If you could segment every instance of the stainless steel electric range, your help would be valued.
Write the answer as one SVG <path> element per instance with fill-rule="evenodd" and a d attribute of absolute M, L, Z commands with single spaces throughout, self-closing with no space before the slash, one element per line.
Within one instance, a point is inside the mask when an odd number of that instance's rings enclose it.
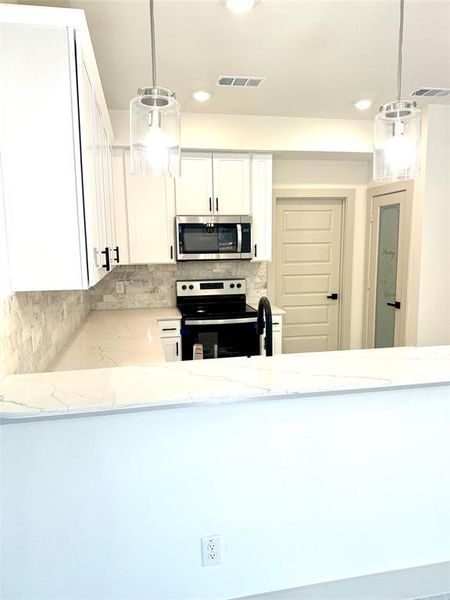
<path fill-rule="evenodd" d="M 177 281 L 176 287 L 177 295 L 177 305 L 182 315 L 181 331 L 182 351 L 182 360 L 190 360 L 194 358 L 194 352 L 198 358 L 216 358 L 257 355 L 260 351 L 257 322 L 258 318 L 258 311 L 246 303 L 246 284 L 245 279 L 222 279 L 220 280 L 203 280 Z"/>

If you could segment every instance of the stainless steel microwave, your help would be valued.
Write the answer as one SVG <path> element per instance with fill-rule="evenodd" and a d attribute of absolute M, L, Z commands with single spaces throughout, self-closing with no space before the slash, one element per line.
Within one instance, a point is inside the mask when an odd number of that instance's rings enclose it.
<path fill-rule="evenodd" d="M 251 251 L 252 219 L 248 216 L 213 216 L 182 216 L 176 217 L 177 260 L 203 260 L 252 259 Z"/>

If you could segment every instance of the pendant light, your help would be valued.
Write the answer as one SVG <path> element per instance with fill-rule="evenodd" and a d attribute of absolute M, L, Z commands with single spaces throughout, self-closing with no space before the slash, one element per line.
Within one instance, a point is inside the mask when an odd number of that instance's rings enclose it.
<path fill-rule="evenodd" d="M 149 0 L 150 10 L 152 81 L 152 86 L 139 89 L 135 98 L 130 101 L 130 143 L 131 173 L 136 174 L 150 174 L 157 175 L 168 174 L 172 177 L 180 176 L 180 108 L 174 93 L 168 89 L 156 86 L 156 60 L 154 14 L 154 0 Z"/>
<path fill-rule="evenodd" d="M 411 179 L 419 175 L 420 155 L 421 111 L 417 108 L 416 103 L 402 100 L 403 33 L 404 25 L 404 0 L 400 0 L 400 16 L 398 58 L 397 99 L 380 107 L 380 112 L 375 116 L 374 139 L 373 172 L 373 179 L 380 182 Z"/>

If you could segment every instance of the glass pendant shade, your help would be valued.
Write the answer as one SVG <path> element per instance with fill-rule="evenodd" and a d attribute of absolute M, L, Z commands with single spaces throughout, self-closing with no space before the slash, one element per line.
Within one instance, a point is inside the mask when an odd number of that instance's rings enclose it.
<path fill-rule="evenodd" d="M 419 174 L 420 156 L 421 112 L 413 102 L 396 101 L 382 106 L 375 119 L 374 135 L 373 176 L 375 181 L 384 182 L 412 179 Z"/>
<path fill-rule="evenodd" d="M 130 145 L 131 173 L 136 174 L 148 174 L 159 175 L 167 173 L 172 177 L 178 177 L 180 173 L 180 108 L 174 94 L 166 88 L 152 87 L 138 90 L 138 94 L 130 103 Z"/>

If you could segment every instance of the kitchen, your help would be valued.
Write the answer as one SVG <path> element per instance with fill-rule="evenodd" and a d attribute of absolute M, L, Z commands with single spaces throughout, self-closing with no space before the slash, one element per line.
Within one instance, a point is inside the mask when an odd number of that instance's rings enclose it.
<path fill-rule="evenodd" d="M 448 458 L 450 317 L 448 245 L 448 196 L 450 55 L 448 45 L 449 3 L 406 2 L 404 90 L 408 97 L 428 84 L 441 88 L 438 97 L 413 96 L 422 112 L 421 171 L 373 181 L 373 119 L 380 104 L 396 96 L 398 3 L 334 3 L 261 2 L 238 15 L 222 2 L 155 2 L 155 30 L 149 31 L 147 2 L 93 2 L 85 1 L 1 4 L 1 115 L 0 394 L 2 409 L 2 487 L 4 491 L 4 593 L 6 598 L 51 597 L 234 598 L 267 593 L 305 598 L 327 582 L 347 581 L 345 594 L 367 579 L 358 599 L 372 597 L 375 573 L 386 589 L 410 588 L 396 599 L 448 593 L 448 477 L 441 476 Z M 158 64 L 157 81 L 177 93 L 181 107 L 180 175 L 172 155 L 168 175 L 133 174 L 140 149 L 130 146 L 130 101 L 153 74 Z M 273 23 L 269 36 L 281 57 L 287 57 L 294 43 L 314 54 L 331 81 L 319 83 L 304 57 L 297 57 L 303 77 L 289 83 L 275 56 L 242 55 L 219 50 L 211 65 L 206 50 L 217 40 L 235 39 L 238 48 L 258 48 Z M 304 505 L 303 485 L 311 491 L 308 516 L 329 546 L 325 557 L 297 537 L 300 529 L 313 536 L 293 505 L 285 505 L 285 493 Z M 393 487 L 399 442 L 407 450 L 399 488 L 390 504 L 382 498 L 379 469 Z M 198 543 L 219 533 L 223 562 L 203 571 Z M 417 38 L 422 20 L 432 19 L 437 47 L 427 49 L 428 83 L 417 59 L 425 44 Z M 309 37 L 317 24 L 342 47 L 343 56 L 331 58 L 330 49 Z M 81 574 L 93 560 L 99 569 L 84 581 L 61 561 L 70 546 Z M 320 453 L 339 456 L 342 481 L 334 487 Z M 364 523 L 338 561 L 340 532 L 359 522 Z M 97 534 L 75 529 L 57 509 L 56 500 L 73 511 L 75 526 L 86 520 Z M 161 515 L 161 529 L 149 525 L 137 499 L 142 498 Z M 373 56 L 373 21 L 384 40 L 372 74 L 365 71 Z M 368 493 L 351 509 L 348 492 L 362 476 Z M 169 484 L 153 459 L 148 475 L 145 456 L 158 456 L 174 475 Z M 357 26 L 365 30 L 345 51 L 340 37 Z M 341 503 L 337 514 L 319 493 L 320 485 Z M 169 584 L 170 538 L 174 546 L 173 566 L 181 581 Z M 92 508 L 82 506 L 76 497 L 90 484 Z M 352 443 L 372 465 L 363 476 Z M 151 89 L 138 94 L 146 113 L 154 100 Z M 396 515 L 399 534 L 390 536 L 386 514 Z M 370 424 L 377 423 L 386 444 L 382 453 Z M 353 105 L 362 97 L 373 97 L 373 106 L 361 109 Z M 345 70 L 344 53 L 358 71 L 354 77 Z M 300 459 L 304 455 L 317 465 L 314 475 Z M 379 521 L 367 510 L 377 496 Z M 119 560 L 121 579 L 106 575 Z M 171 96 L 158 87 L 156 106 Z M 140 562 L 145 559 L 158 566 L 151 575 Z M 290 550 L 290 559 L 282 556 L 282 533 Z M 225 490 L 240 489 L 241 505 Z M 327 432 L 322 450 L 315 447 L 322 430 Z M 185 458 L 176 450 L 179 440 L 189 449 Z M 198 484 L 191 493 L 184 471 Z M 18 573 L 23 566 L 30 577 L 21 583 Z M 414 494 L 408 515 L 400 508 Z M 418 536 L 403 547 L 412 527 Z M 194 16 L 198 30 L 183 27 Z M 327 61 L 340 68 L 334 80 Z M 150 499 L 152 486 L 161 487 L 161 494 Z M 284 505 L 286 522 L 273 509 Z M 29 493 L 37 499 L 34 508 L 26 504 Z M 172 499 L 187 493 L 186 506 Z M 255 510 L 261 521 L 250 527 Z M 336 97 L 326 86 L 340 86 Z M 70 544 L 59 543 L 63 530 Z M 327 537 L 323 522 L 335 532 Z M 363 544 L 363 529 L 372 544 Z"/>

